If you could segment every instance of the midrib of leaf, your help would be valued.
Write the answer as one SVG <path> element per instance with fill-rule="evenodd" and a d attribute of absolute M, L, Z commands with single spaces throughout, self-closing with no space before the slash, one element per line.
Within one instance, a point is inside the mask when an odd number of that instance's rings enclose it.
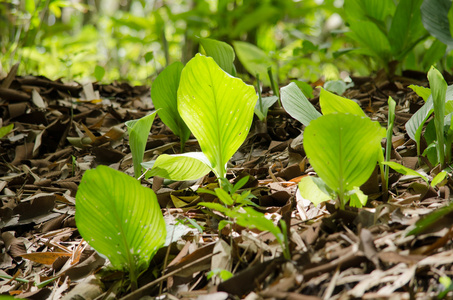
<path fill-rule="evenodd" d="M 343 160 L 342 141 L 342 131 L 343 129 L 340 124 L 339 144 L 339 169 L 340 173 L 339 184 L 340 190 L 339 192 L 340 204 L 342 208 L 344 205 L 343 200 L 344 202 L 344 173 L 343 168 L 344 168 L 343 164 Z"/>

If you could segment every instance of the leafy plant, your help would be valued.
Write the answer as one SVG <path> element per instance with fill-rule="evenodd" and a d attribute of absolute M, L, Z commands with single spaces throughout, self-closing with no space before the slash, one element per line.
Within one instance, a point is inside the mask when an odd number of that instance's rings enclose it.
<path fill-rule="evenodd" d="M 258 100 L 255 106 L 254 112 L 259 117 L 260 121 L 264 121 L 266 120 L 269 108 L 279 99 L 277 96 L 262 97 L 261 94 L 261 90 L 259 74 L 256 74 L 256 82 L 258 94 Z"/>
<path fill-rule="evenodd" d="M 281 99 L 283 107 L 292 117 L 302 123 L 303 125 L 308 126 L 311 121 L 321 116 L 321 115 L 308 100 L 300 89 L 296 84 L 292 82 L 286 86 L 281 88 Z"/>
<path fill-rule="evenodd" d="M 141 186 L 138 181 L 123 173 L 101 165 L 96 168 L 85 172 L 76 195 L 76 212 L 75 216 L 77 227 L 82 237 L 97 251 L 107 256 L 114 268 L 129 272 L 132 288 L 136 288 L 138 275 L 147 268 L 151 259 L 164 243 L 166 235 L 165 223 L 155 194 L 151 189 Z"/>
<path fill-rule="evenodd" d="M 379 158 L 380 142 L 385 135 L 385 131 L 377 122 L 373 122 L 369 118 L 356 115 L 340 113 L 332 113 L 313 120 L 305 129 L 304 136 L 304 148 L 312 166 L 325 184 L 334 194 L 339 208 L 344 208 L 347 202 L 350 201 L 350 205 L 359 207 L 366 204 L 366 196 L 360 191 L 359 186 L 366 182 L 372 173 Z M 302 191 L 307 185 L 307 180 L 313 180 L 309 177 L 304 177 L 298 185 Z"/>
<path fill-rule="evenodd" d="M 156 109 L 160 109 L 158 113 L 163 123 L 167 125 L 173 132 L 176 135 L 180 138 L 181 146 L 181 152 L 183 152 L 185 143 L 189 138 L 191 133 L 185 122 L 182 119 L 178 111 L 177 104 L 177 91 L 179 86 L 181 74 L 184 66 L 181 62 L 175 62 L 163 70 L 155 80 L 152 85 L 151 92 L 151 98 Z"/>
<path fill-rule="evenodd" d="M 143 157 L 146 146 L 146 144 L 151 128 L 153 122 L 157 111 L 156 111 L 148 115 L 137 120 L 126 121 L 126 124 L 129 136 L 129 142 L 131 150 L 133 162 L 134 172 L 134 177 L 139 178 L 142 172 L 141 164 L 143 160 Z"/>
<path fill-rule="evenodd" d="M 389 63 L 394 60 L 403 61 L 404 59 L 415 46 L 429 36 L 421 23 L 421 18 L 420 7 L 423 0 L 401 0 L 396 4 L 391 0 L 373 1 L 375 0 L 345 0 L 344 7 L 346 15 L 346 20 L 351 31 L 345 34 L 361 46 L 354 52 L 373 57 L 386 67 L 389 72 Z M 391 21 L 388 22 L 389 17 Z"/>
<path fill-rule="evenodd" d="M 223 183 L 221 188 L 215 188 L 214 191 L 203 189 L 198 189 L 199 192 L 209 193 L 218 197 L 218 198 L 223 204 L 216 203 L 200 202 L 199 205 L 211 209 L 216 210 L 224 214 L 232 220 L 223 220 L 219 222 L 219 230 L 221 230 L 225 225 L 233 223 L 233 222 L 241 226 L 251 229 L 255 228 L 261 231 L 267 231 L 271 232 L 282 247 L 284 257 L 289 260 L 290 256 L 288 240 L 286 233 L 286 225 L 284 221 L 280 220 L 280 227 L 274 225 L 273 221 L 266 218 L 263 213 L 257 211 L 248 205 L 257 206 L 249 199 L 254 197 L 248 189 L 248 191 L 244 191 L 240 194 L 236 193 L 248 180 L 248 176 L 238 181 L 234 186 L 224 178 L 220 179 Z"/>
<path fill-rule="evenodd" d="M 451 162 L 451 147 L 453 139 L 453 128 L 451 128 L 451 119 L 453 115 L 453 86 L 447 86 L 445 81 L 438 70 L 432 67 L 428 73 L 428 77 L 431 87 L 431 93 L 426 102 L 409 120 L 406 124 L 406 129 L 409 136 L 416 142 L 417 148 L 417 154 L 420 155 L 420 150 L 421 136 L 425 122 L 431 115 L 434 111 L 435 115 L 432 125 L 428 124 L 425 133 L 425 138 L 429 145 L 425 153 L 433 164 L 440 163 L 443 167 L 445 162 Z M 437 150 L 434 155 L 429 155 L 429 151 L 434 148 Z M 444 128 L 445 123 L 448 127 Z M 426 91 L 423 95 L 426 97 Z"/>
<path fill-rule="evenodd" d="M 218 178 L 226 177 L 226 164 L 245 139 L 250 129 L 253 117 L 253 112 L 257 99 L 256 93 L 253 87 L 245 84 L 242 80 L 230 76 L 218 66 L 212 58 L 198 54 L 188 62 L 182 72 L 178 93 L 178 110 L 182 118 L 199 142 L 202 153 L 186 153 L 178 156 L 168 155 L 159 160 L 160 156 L 154 163 L 145 163 L 141 165 L 146 168 L 153 167 L 147 172 L 147 176 L 158 176 L 175 180 L 187 180 L 191 178 L 199 178 L 207 174 L 211 169 Z"/>
<path fill-rule="evenodd" d="M 395 117 L 395 113 L 396 103 L 391 96 L 390 98 L 389 96 L 388 103 L 388 121 L 386 137 L 385 162 L 389 162 L 391 157 L 392 141 L 394 123 Z M 385 164 L 384 169 L 384 180 L 382 181 L 383 191 L 384 197 L 387 197 L 388 193 L 389 166 Z"/>

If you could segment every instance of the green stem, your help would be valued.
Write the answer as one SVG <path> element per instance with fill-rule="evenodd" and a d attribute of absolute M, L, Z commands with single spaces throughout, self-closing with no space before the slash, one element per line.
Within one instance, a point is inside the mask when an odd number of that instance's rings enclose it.
<path fill-rule="evenodd" d="M 268 70 L 268 74 L 270 81 L 272 90 L 273 90 L 274 95 L 278 97 L 278 99 L 279 107 L 283 107 L 282 106 L 280 99 L 280 95 L 276 84 L 273 77 L 272 68 L 270 67 L 268 67 L 267 72 Z"/>
<path fill-rule="evenodd" d="M 263 112 L 263 106 L 261 93 L 260 80 L 258 72 L 256 75 L 257 84 L 257 88 L 259 103 L 260 111 Z"/>

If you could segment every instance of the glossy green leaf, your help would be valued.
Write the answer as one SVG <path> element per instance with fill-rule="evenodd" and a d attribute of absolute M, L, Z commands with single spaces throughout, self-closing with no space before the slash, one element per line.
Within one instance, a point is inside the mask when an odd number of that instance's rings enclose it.
<path fill-rule="evenodd" d="M 217 177 L 224 177 L 226 173 L 226 164 L 242 144 L 248 134 L 253 118 L 253 114 L 257 99 L 255 89 L 251 86 L 244 83 L 241 79 L 232 77 L 221 69 L 212 58 L 198 54 L 190 60 L 182 72 L 178 94 L 178 110 L 181 116 L 197 139 L 203 152 L 210 162 L 213 170 Z"/>
<path fill-rule="evenodd" d="M 262 82 L 266 86 L 270 86 L 270 81 L 267 74 L 267 70 L 270 65 L 272 67 L 274 76 L 275 76 L 277 68 L 276 64 L 264 51 L 252 44 L 246 42 L 236 41 L 233 44 L 236 54 L 238 58 L 248 72 L 253 75 L 258 73 Z M 277 81 L 275 77 L 274 80 Z"/>
<path fill-rule="evenodd" d="M 398 163 L 389 161 L 391 162 L 383 162 L 383 164 L 387 165 L 394 170 L 401 174 L 411 176 L 416 176 L 421 178 L 427 182 L 428 182 L 428 178 L 420 173 L 416 171 L 406 167 Z"/>
<path fill-rule="evenodd" d="M 185 142 L 189 139 L 191 132 L 179 114 L 177 106 L 177 93 L 179 86 L 182 69 L 185 67 L 181 62 L 175 62 L 163 70 L 154 81 L 151 88 L 151 98 L 156 109 L 160 109 L 158 113 L 163 123 L 167 125 L 172 130 L 174 134 L 180 137 L 181 145 L 181 149 L 183 149 Z"/>
<path fill-rule="evenodd" d="M 0 139 L 2 138 L 11 132 L 14 127 L 14 123 L 12 123 L 6 126 L 1 127 L 0 130 Z"/>
<path fill-rule="evenodd" d="M 264 97 L 260 100 L 262 100 L 262 106 L 261 108 L 258 100 L 256 104 L 254 110 L 255 113 L 262 122 L 267 116 L 269 108 L 275 103 L 277 102 L 278 98 L 279 97 L 274 96 L 270 96 L 268 97 Z"/>
<path fill-rule="evenodd" d="M 340 198 L 340 202 L 344 205 L 343 200 L 347 191 L 351 190 L 358 186 L 362 185 L 371 175 L 376 165 L 381 148 L 380 145 L 381 140 L 385 135 L 385 129 L 380 126 L 378 122 L 373 122 L 368 118 L 350 114 L 332 113 L 321 117 L 313 121 L 306 128 L 304 134 L 304 148 L 311 164 L 321 179 L 333 190 L 337 193 Z"/>
<path fill-rule="evenodd" d="M 436 68 L 432 67 L 428 73 L 428 78 L 430 85 L 432 93 L 434 109 L 434 122 L 436 130 L 437 142 L 437 151 L 439 162 L 443 167 L 445 160 L 445 154 L 444 131 L 444 126 L 445 106 L 446 98 L 447 84 L 441 74 Z"/>
<path fill-rule="evenodd" d="M 322 88 L 321 87 L 320 98 L 319 100 L 320 104 L 322 113 L 325 115 L 333 113 L 348 113 L 360 116 L 367 116 L 357 103 L 352 100 L 336 95 Z"/>
<path fill-rule="evenodd" d="M 445 44 L 451 46 L 453 45 L 453 40 L 452 36 L 450 32 L 450 26 L 448 16 L 449 11 L 452 5 L 451 1 L 447 0 L 424 0 L 421 6 L 421 16 L 422 22 L 424 26 L 430 34 L 438 39 Z"/>
<path fill-rule="evenodd" d="M 321 203 L 332 199 L 332 197 L 322 190 L 319 186 L 314 180 L 318 179 L 320 178 L 314 178 L 310 176 L 306 176 L 301 179 L 301 180 L 298 185 L 299 189 L 299 192 L 302 197 L 303 198 L 308 200 L 313 203 L 314 206 L 318 206 Z"/>
<path fill-rule="evenodd" d="M 431 94 L 431 89 L 426 87 L 414 85 L 409 85 L 408 87 L 412 89 L 419 97 L 424 98 L 422 99 L 426 102 Z"/>
<path fill-rule="evenodd" d="M 321 116 L 321 115 L 315 108 L 308 100 L 297 85 L 292 82 L 286 86 L 281 89 L 281 98 L 282 104 L 284 108 L 292 117 L 300 122 L 306 126 L 313 120 Z"/>
<path fill-rule="evenodd" d="M 132 155 L 134 170 L 134 175 L 137 179 L 141 174 L 142 169 L 141 165 L 149 133 L 157 111 L 155 111 L 148 115 L 137 120 L 132 120 L 125 123 L 126 124 L 129 136 L 129 142 Z"/>
<path fill-rule="evenodd" d="M 136 279 L 139 273 L 147 268 L 151 259 L 157 251 L 164 243 L 166 234 L 165 223 L 155 194 L 151 189 L 141 186 L 137 180 L 123 173 L 102 165 L 95 169 L 87 170 L 82 179 L 76 197 L 76 212 L 75 216 L 77 227 L 82 237 L 97 251 L 108 257 L 114 268 L 130 272 L 132 282 Z"/>
<path fill-rule="evenodd" d="M 210 172 L 211 170 L 209 162 L 206 156 L 201 152 L 191 152 L 187 153 L 172 155 L 163 154 L 159 155 L 155 162 L 146 162 L 142 163 L 142 167 L 146 169 L 152 168 L 146 172 L 146 177 L 157 176 L 177 181 L 188 180 L 195 180 L 204 176 Z"/>
<path fill-rule="evenodd" d="M 201 38 L 200 43 L 205 51 L 206 55 L 212 57 L 221 68 L 226 72 L 232 75 L 235 75 L 235 71 L 233 61 L 234 63 L 235 56 L 233 48 L 228 44 L 224 42 L 212 39 L 206 38 Z"/>
<path fill-rule="evenodd" d="M 400 0 L 393 16 L 388 36 L 390 43 L 392 52 L 396 59 L 402 59 L 418 42 L 427 37 L 426 32 L 421 21 L 420 7 L 423 1 L 424 0 Z"/>

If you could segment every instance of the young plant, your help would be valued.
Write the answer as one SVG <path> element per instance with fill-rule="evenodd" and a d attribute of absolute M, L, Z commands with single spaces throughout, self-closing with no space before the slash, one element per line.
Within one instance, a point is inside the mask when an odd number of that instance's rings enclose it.
<path fill-rule="evenodd" d="M 160 247 L 164 244 L 166 236 L 166 227 L 156 196 L 152 190 L 141 186 L 138 181 L 123 173 L 102 165 L 96 168 L 85 172 L 76 195 L 76 224 L 80 234 L 96 251 L 108 257 L 112 265 L 116 269 L 129 272 L 132 289 L 137 289 L 137 279 L 140 273 L 147 269 L 150 261 Z"/>
<path fill-rule="evenodd" d="M 359 44 L 360 48 L 354 51 L 354 52 L 373 57 L 379 62 L 386 66 L 387 71 L 392 72 L 389 69 L 389 63 L 395 60 L 402 62 L 404 59 L 414 47 L 429 36 L 421 21 L 420 6 L 424 0 L 400 0 L 396 5 L 394 1 L 388 0 L 377 1 L 369 0 L 358 1 L 356 0 L 346 0 L 344 6 L 346 18 L 350 31 L 346 35 Z M 390 17 L 391 22 L 388 21 Z"/>
<path fill-rule="evenodd" d="M 426 121 L 434 111 L 435 115 L 433 121 L 426 128 L 425 135 L 428 145 L 428 147 L 425 153 L 433 164 L 439 164 L 443 167 L 451 161 L 451 147 L 453 140 L 453 130 L 451 121 L 453 114 L 453 86 L 448 86 L 438 70 L 432 67 L 428 73 L 428 77 L 431 88 L 431 93 L 426 102 L 411 118 L 406 124 L 406 129 L 409 136 L 416 142 L 417 148 L 417 154 L 421 155 L 420 150 L 421 136 L 424 125 Z M 437 149 L 435 153 L 430 152 L 433 148 Z M 446 129 L 444 124 L 448 124 Z"/>
<path fill-rule="evenodd" d="M 391 96 L 390 98 L 389 96 L 388 103 L 388 123 L 386 137 L 385 162 L 389 162 L 391 157 L 392 141 L 393 130 L 395 117 L 395 111 L 396 103 Z M 383 193 L 383 194 L 386 200 L 387 199 L 388 193 L 389 166 L 388 165 L 384 165 L 384 180 L 382 181 Z"/>
<path fill-rule="evenodd" d="M 286 232 L 286 223 L 282 220 L 280 220 L 281 228 L 277 226 L 270 220 L 265 217 L 263 213 L 258 212 L 254 209 L 246 205 L 257 206 L 249 199 L 254 197 L 250 191 L 244 191 L 240 194 L 236 193 L 246 182 L 247 184 L 248 177 L 244 177 L 233 186 L 226 178 L 220 179 L 223 183 L 221 188 L 216 188 L 212 191 L 204 189 L 198 189 L 199 192 L 209 193 L 217 197 L 223 204 L 208 202 L 200 202 L 199 205 L 214 210 L 219 211 L 231 219 L 219 221 L 219 231 L 223 229 L 225 225 L 235 223 L 241 226 L 251 229 L 257 229 L 261 231 L 268 231 L 272 233 L 282 248 L 284 257 L 289 260 L 291 259 L 289 250 L 288 239 Z"/>
<path fill-rule="evenodd" d="M 179 114 L 177 106 L 177 91 L 179 86 L 181 74 L 184 66 L 181 62 L 175 62 L 163 70 L 154 81 L 151 88 L 151 97 L 155 108 L 159 110 L 158 114 L 164 124 L 168 126 L 173 132 L 176 135 L 180 138 L 181 147 L 181 151 L 183 153 L 185 142 L 189 139 L 191 132 Z"/>
<path fill-rule="evenodd" d="M 142 168 L 141 163 L 142 163 L 147 141 L 151 128 L 153 122 L 157 111 L 156 111 L 148 115 L 137 120 L 131 120 L 126 122 L 126 124 L 129 136 L 129 142 L 131 150 L 134 170 L 134 174 L 135 178 L 139 178 L 142 172 Z"/>
<path fill-rule="evenodd" d="M 380 141 L 385 135 L 385 131 L 377 122 L 373 122 L 369 118 L 356 115 L 341 113 L 332 113 L 313 120 L 305 129 L 304 136 L 304 148 L 311 164 L 324 185 L 319 185 L 321 190 L 327 191 L 329 197 L 336 199 L 338 206 L 343 209 L 348 201 L 353 206 L 360 207 L 366 204 L 367 198 L 359 188 L 371 175 L 382 152 L 380 146 Z M 299 184 L 303 196 L 317 205 L 320 199 L 313 197 L 307 187 L 313 186 L 312 177 L 304 177 Z M 328 200 L 325 196 L 322 200 Z"/>
<path fill-rule="evenodd" d="M 253 113 L 257 98 L 256 92 L 252 86 L 246 84 L 238 78 L 234 78 L 221 69 L 212 58 L 198 54 L 190 60 L 182 71 L 178 93 L 178 110 L 182 118 L 199 142 L 202 152 L 195 152 L 176 155 L 160 155 L 155 162 L 142 163 L 143 167 L 148 168 L 153 167 L 147 172 L 147 176 L 158 176 L 174 180 L 184 180 L 197 179 L 206 175 L 211 169 L 218 178 L 226 177 L 226 165 L 228 161 L 244 141 L 250 129 L 253 117 Z"/>
<path fill-rule="evenodd" d="M 277 96 L 271 96 L 262 98 L 261 94 L 261 90 L 259 74 L 257 72 L 256 76 L 258 96 L 258 100 L 255 106 L 254 111 L 257 116 L 259 120 L 264 122 L 267 118 L 268 111 L 271 106 L 279 99 Z"/>

